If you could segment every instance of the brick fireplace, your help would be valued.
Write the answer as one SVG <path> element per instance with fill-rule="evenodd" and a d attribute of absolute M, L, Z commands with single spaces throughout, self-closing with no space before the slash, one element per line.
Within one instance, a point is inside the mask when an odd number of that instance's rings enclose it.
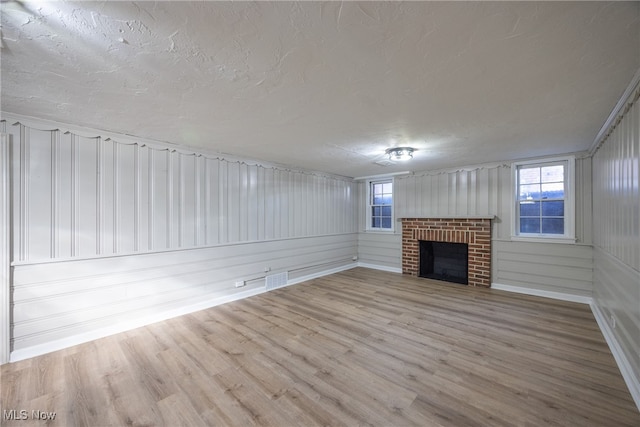
<path fill-rule="evenodd" d="M 468 285 L 473 286 L 490 287 L 491 281 L 491 217 L 467 217 L 463 218 L 402 218 L 402 273 L 418 276 L 420 261 L 419 241 L 428 241 L 458 243 L 464 243 L 468 245 Z"/>

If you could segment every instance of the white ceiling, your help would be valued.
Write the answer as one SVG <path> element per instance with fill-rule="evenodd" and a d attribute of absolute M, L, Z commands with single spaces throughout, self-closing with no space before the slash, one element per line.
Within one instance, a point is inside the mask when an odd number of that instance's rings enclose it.
<path fill-rule="evenodd" d="M 186 2 L 32 2 L 2 3 L 2 111 L 134 135 L 254 159 L 350 176 L 381 174 L 404 170 L 429 170 L 587 150 L 640 64 L 640 2 Z M 376 165 L 387 147 L 406 144 L 418 149 L 412 162 L 387 166 Z"/>

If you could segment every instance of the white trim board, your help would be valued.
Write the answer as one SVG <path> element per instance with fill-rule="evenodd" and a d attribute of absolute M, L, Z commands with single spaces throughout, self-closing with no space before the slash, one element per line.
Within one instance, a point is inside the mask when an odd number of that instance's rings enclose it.
<path fill-rule="evenodd" d="M 398 267 L 392 267 L 366 263 L 361 262 L 357 262 L 357 267 L 361 267 L 366 268 L 378 270 L 394 273 L 402 273 L 402 269 Z"/>
<path fill-rule="evenodd" d="M 11 202 L 10 198 L 11 188 L 11 169 L 9 153 L 9 135 L 2 133 L 0 136 L 0 314 L 0 365 L 7 363 L 10 359 L 10 345 L 11 333 L 10 329 L 11 313 L 11 298 L 10 294 L 11 278 L 11 250 L 10 246 L 11 236 L 11 226 L 10 222 L 11 208 Z"/>
<path fill-rule="evenodd" d="M 357 267 L 357 263 L 352 263 L 339 267 L 338 267 L 316 273 L 311 274 L 293 279 L 288 280 L 287 284 L 284 287 L 293 285 L 314 279 L 333 274 L 347 270 Z"/>
<path fill-rule="evenodd" d="M 492 283 L 491 285 L 491 289 L 500 290 L 511 292 L 543 297 L 559 300 L 579 303 L 591 305 L 593 300 L 592 297 L 556 292 L 522 287 Z"/>

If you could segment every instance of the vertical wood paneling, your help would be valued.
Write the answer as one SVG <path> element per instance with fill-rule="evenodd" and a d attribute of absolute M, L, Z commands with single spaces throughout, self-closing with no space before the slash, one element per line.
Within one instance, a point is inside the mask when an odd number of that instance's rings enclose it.
<path fill-rule="evenodd" d="M 169 175 L 168 177 L 169 154 L 169 150 L 159 150 L 153 149 L 152 161 L 153 159 L 151 181 L 153 189 L 152 198 L 152 216 L 153 228 L 151 232 L 153 244 L 152 250 L 160 250 L 169 248 L 170 244 L 169 239 L 170 232 L 168 223 L 170 218 L 169 197 Z"/>
<path fill-rule="evenodd" d="M 206 245 L 206 234 L 205 221 L 206 217 L 205 190 L 204 180 L 205 180 L 204 172 L 205 158 L 202 156 L 198 156 L 196 162 L 196 216 L 197 214 L 195 230 L 196 237 L 195 246 L 202 246 Z"/>
<path fill-rule="evenodd" d="M 508 192 L 510 176 L 508 166 L 495 166 L 495 167 L 466 170 L 409 176 L 396 178 L 396 217 L 405 217 L 475 216 L 498 215 L 504 213 L 504 206 L 499 204 L 496 192 Z M 504 198 L 508 201 L 510 194 L 506 194 Z M 507 173 L 500 173 L 505 169 Z"/>
<path fill-rule="evenodd" d="M 637 104 L 631 108 L 607 141 L 594 155 L 593 166 L 594 243 L 601 248 L 631 267 L 640 270 L 640 251 L 638 242 L 640 238 L 640 227 L 638 217 L 640 209 L 639 182 L 638 171 L 640 138 L 638 137 L 639 119 L 640 121 Z"/>
<path fill-rule="evenodd" d="M 265 190 L 266 186 L 265 177 L 265 168 L 256 165 L 256 176 L 257 208 L 257 240 L 266 240 L 266 199 Z"/>
<path fill-rule="evenodd" d="M 492 212 L 490 205 L 490 193 L 491 181 L 489 171 L 487 168 L 483 168 L 476 171 L 474 175 L 473 192 L 472 190 L 474 202 L 472 211 L 479 212 Z"/>
<path fill-rule="evenodd" d="M 207 210 L 208 234 L 208 238 L 207 245 L 213 245 L 221 243 L 220 234 L 221 225 L 220 224 L 222 216 L 220 201 L 221 199 L 219 182 L 220 170 L 220 162 L 216 159 L 207 159 L 207 167 L 208 173 L 207 184 L 209 188 L 209 202 Z"/>
<path fill-rule="evenodd" d="M 57 234 L 55 237 L 55 249 L 57 256 L 61 258 L 68 258 L 72 256 L 75 235 L 74 231 L 73 216 L 74 186 L 72 182 L 73 168 L 73 153 L 71 139 L 71 135 L 67 133 L 58 132 L 57 140 L 56 179 L 56 186 L 53 199 L 57 200 L 55 208 L 55 228 L 57 228 Z"/>
<path fill-rule="evenodd" d="M 20 157 L 18 172 L 19 170 L 19 182 L 20 182 L 18 194 L 19 202 L 17 229 L 15 235 L 19 236 L 18 241 L 18 260 L 23 261 L 27 259 L 28 249 L 28 234 L 30 229 L 28 220 L 29 202 L 30 191 L 29 186 L 29 176 L 30 172 L 29 157 L 30 146 L 29 129 L 23 125 L 19 125 L 19 149 Z"/>
<path fill-rule="evenodd" d="M 105 253 L 112 254 L 117 254 L 119 250 L 118 246 L 120 229 L 119 216 L 120 210 L 119 183 L 120 182 L 119 175 L 121 171 L 119 165 L 119 152 L 120 144 L 113 140 L 107 140 L 105 146 L 106 146 L 105 155 L 106 166 L 105 171 L 105 197 L 107 209 L 105 209 L 107 214 L 105 224 L 108 237 L 105 241 Z"/>
<path fill-rule="evenodd" d="M 130 145 L 114 142 L 115 164 L 116 166 L 114 176 L 114 198 L 115 202 L 114 215 L 114 245 L 115 253 L 124 253 L 135 252 L 137 247 L 137 239 L 138 229 L 137 225 L 138 217 L 138 207 L 137 200 L 139 200 L 138 185 L 138 145 Z"/>
<path fill-rule="evenodd" d="M 0 172 L 0 196 L 8 197 L 5 186 L 11 185 L 11 199 L 0 203 L 0 241 L 13 244 L 0 262 L 0 292 L 7 293 L 13 279 L 14 312 L 1 311 L 15 316 L 2 324 L 6 343 L 11 333 L 15 350 L 36 347 L 60 340 L 75 339 L 73 334 L 90 334 L 98 328 L 109 327 L 126 318 L 127 322 L 176 310 L 248 291 L 234 289 L 234 280 L 251 279 L 248 289 L 257 290 L 266 265 L 275 271 L 314 272 L 349 266 L 357 249 L 357 184 L 347 179 L 224 160 L 153 143 L 148 145 L 123 136 L 117 140 L 102 137 L 98 131 L 80 134 L 56 129 L 42 131 L 22 125 L 12 127 L 14 149 L 7 154 L 7 145 L 2 140 Z M 15 216 L 14 229 L 6 231 L 7 224 L 10 208 Z M 14 260 L 14 279 L 4 272 Z M 9 304 L 9 296 L 0 302 L 6 308 Z M 12 179 L 6 178 L 11 168 Z"/>
<path fill-rule="evenodd" d="M 304 188 L 304 175 L 302 174 L 292 173 L 293 197 L 294 205 L 293 214 L 292 212 L 293 218 L 294 230 L 292 236 L 300 236 L 304 235 L 304 229 L 306 229 L 306 225 L 304 221 L 306 218 L 306 212 Z M 338 207 L 342 213 L 344 210 L 344 204 L 340 204 Z"/>
<path fill-rule="evenodd" d="M 100 246 L 99 253 L 109 255 L 114 253 L 115 231 L 114 213 L 117 207 L 114 198 L 114 177 L 115 173 L 114 142 L 111 140 L 102 140 L 100 152 L 100 166 L 99 211 L 100 226 L 98 230 L 100 238 Z"/>
<path fill-rule="evenodd" d="M 295 192 L 295 183 L 291 171 L 284 171 L 281 176 L 283 192 L 286 194 L 285 199 L 287 202 L 286 206 L 287 216 L 287 220 L 281 224 L 283 233 L 281 237 L 284 238 L 295 235 L 295 218 L 296 200 L 294 190 Z"/>
<path fill-rule="evenodd" d="M 10 244 L 11 240 L 11 169 L 10 146 L 9 134 L 4 133 L 0 133 L 0 307 L 3 307 L 0 311 L 0 365 L 8 363 L 11 349 L 10 341 L 11 337 L 11 313 L 8 307 L 10 307 L 11 295 L 10 291 L 11 287 L 10 273 L 12 257 Z"/>
<path fill-rule="evenodd" d="M 155 245 L 154 242 L 154 222 L 155 214 L 154 216 L 155 200 L 154 181 L 155 177 L 154 173 L 155 169 L 155 151 L 147 147 L 148 154 L 147 159 L 148 164 L 147 169 L 147 203 L 148 209 L 146 218 L 147 222 L 147 242 L 148 250 L 153 250 Z"/>
<path fill-rule="evenodd" d="M 99 188 L 99 179 L 100 171 L 98 167 L 98 160 L 99 138 L 89 138 L 74 136 L 76 161 L 74 178 L 75 184 L 74 198 L 75 204 L 75 227 L 77 247 L 74 256 L 83 257 L 98 255 L 99 237 L 99 216 L 98 211 L 100 195 Z"/>
<path fill-rule="evenodd" d="M 277 170 L 274 173 L 274 187 L 276 190 L 276 196 L 274 200 L 274 238 L 280 238 L 287 233 L 283 231 L 287 229 L 288 211 L 288 205 L 286 202 L 286 198 L 285 189 L 282 182 L 282 177 L 283 171 Z M 275 213 L 279 213 L 279 216 Z"/>
<path fill-rule="evenodd" d="M 71 164 L 70 171 L 71 175 L 70 179 L 71 195 L 71 216 L 72 232 L 73 238 L 71 244 L 71 252 L 70 256 L 74 257 L 78 256 L 80 245 L 80 207 L 79 198 L 80 194 L 79 189 L 79 151 L 78 136 L 73 134 L 67 133 L 71 140 Z"/>
<path fill-rule="evenodd" d="M 502 167 L 498 169 L 498 176 L 495 188 L 496 188 L 496 199 L 499 220 L 498 225 L 496 228 L 497 233 L 496 238 L 506 239 L 509 238 L 511 234 L 512 222 L 511 218 L 513 183 L 511 182 L 512 176 L 512 172 L 510 167 Z"/>
<path fill-rule="evenodd" d="M 311 187 L 309 192 L 311 195 L 314 204 L 312 209 L 308 209 L 310 222 L 312 225 L 310 232 L 313 235 L 319 235 L 321 230 L 320 225 L 320 220 L 321 216 L 319 207 L 321 206 L 321 199 L 320 192 L 321 190 L 320 177 L 316 176 L 310 176 L 310 185 Z"/>
<path fill-rule="evenodd" d="M 592 176 L 591 157 L 577 159 L 575 164 L 576 184 L 575 189 L 576 193 L 576 236 L 579 236 L 579 242 L 586 244 L 591 244 L 593 240 L 592 236 L 593 232 L 592 217 Z"/>
<path fill-rule="evenodd" d="M 136 197 L 137 223 L 137 243 L 136 252 L 145 252 L 151 250 L 149 242 L 149 227 L 148 220 L 151 203 L 150 199 L 151 195 L 147 190 L 149 189 L 149 156 L 150 152 L 147 145 L 138 147 L 137 174 L 137 191 L 138 197 Z"/>
<path fill-rule="evenodd" d="M 127 138 L 117 139 L 85 136 L 69 131 L 39 130 L 21 124 L 13 129 L 19 141 L 14 157 L 16 164 L 16 231 L 19 237 L 14 248 L 17 259 L 22 262 L 67 258 L 105 256 L 243 242 L 355 232 L 357 228 L 357 201 L 352 198 L 358 186 L 350 180 L 299 171 L 287 170 L 207 157 L 201 154 L 148 145 Z"/>
<path fill-rule="evenodd" d="M 248 171 L 248 166 L 244 163 L 238 163 L 238 178 L 239 200 L 238 211 L 239 233 L 237 241 L 248 241 L 249 217 L 248 207 L 249 205 L 249 194 Z"/>
<path fill-rule="evenodd" d="M 221 161 L 219 165 L 217 182 L 218 188 L 219 204 L 218 202 L 219 210 L 219 218 L 218 222 L 219 228 L 219 243 L 225 243 L 229 242 L 228 235 L 229 237 L 229 217 L 228 219 L 229 212 L 228 191 L 227 182 L 228 184 L 227 173 L 228 162 Z"/>
<path fill-rule="evenodd" d="M 256 241 L 260 239 L 258 229 L 261 217 L 258 211 L 259 202 L 258 195 L 258 166 L 252 165 L 254 166 L 248 166 L 247 177 L 247 187 L 248 191 L 247 200 L 247 241 Z"/>
<path fill-rule="evenodd" d="M 240 188 L 239 164 L 235 162 L 231 163 L 226 163 L 226 174 L 223 176 L 224 182 L 223 186 L 225 194 L 225 215 L 228 226 L 226 228 L 228 235 L 224 242 L 236 242 L 240 240 L 240 197 L 241 195 L 239 190 Z"/>
<path fill-rule="evenodd" d="M 197 160 L 196 154 L 187 154 L 177 153 L 180 177 L 179 182 L 180 189 L 179 192 L 180 196 L 179 205 L 180 240 L 179 247 L 192 247 L 196 246 L 198 241 L 196 231 L 198 219 L 198 205 L 197 201 L 199 197 L 198 191 Z"/>
<path fill-rule="evenodd" d="M 52 167 L 54 155 L 52 142 L 55 137 L 56 131 L 43 131 L 32 129 L 28 133 L 29 142 L 28 159 L 29 174 L 25 177 L 28 184 L 28 198 L 25 223 L 29 229 L 26 237 L 27 259 L 48 259 L 52 257 L 53 236 L 52 227 L 53 223 L 52 176 L 54 172 Z"/>
<path fill-rule="evenodd" d="M 592 163 L 593 187 L 593 217 L 594 269 L 594 302 L 604 314 L 604 319 L 608 324 L 628 364 L 624 371 L 631 378 L 632 388 L 640 393 L 640 342 L 638 338 L 640 334 L 640 110 L 637 96 L 634 103 L 622 116 L 615 127 L 593 155 Z"/>
<path fill-rule="evenodd" d="M 168 190 L 168 244 L 167 249 L 176 248 L 181 248 L 181 216 L 182 210 L 180 205 L 181 195 L 181 189 L 180 185 L 181 179 L 181 166 L 180 157 L 175 150 L 170 150 L 168 156 L 168 180 L 167 184 Z"/>
<path fill-rule="evenodd" d="M 50 178 L 51 192 L 51 209 L 50 216 L 51 220 L 50 229 L 50 258 L 57 258 L 60 256 L 59 251 L 59 240 L 58 240 L 60 232 L 59 212 L 60 198 L 59 185 L 60 175 L 60 144 L 59 131 L 51 131 L 51 174 Z"/>
<path fill-rule="evenodd" d="M 276 170 L 272 169 L 267 169 L 264 171 L 265 177 L 265 224 L 265 239 L 269 240 L 275 238 L 279 232 L 279 218 L 275 215 L 276 210 L 275 210 L 279 200 L 279 193 L 277 190 L 275 178 Z"/>

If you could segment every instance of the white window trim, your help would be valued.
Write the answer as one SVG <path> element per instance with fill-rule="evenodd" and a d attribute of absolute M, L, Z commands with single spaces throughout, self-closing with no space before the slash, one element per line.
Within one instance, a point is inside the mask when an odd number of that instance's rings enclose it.
<path fill-rule="evenodd" d="M 575 156 L 563 156 L 561 157 L 545 158 L 515 162 L 511 164 L 511 170 L 512 174 L 511 181 L 512 185 L 511 208 L 511 240 L 516 241 L 576 244 L 575 229 Z M 565 234 L 561 235 L 541 234 L 519 234 L 518 207 L 518 188 L 517 171 L 520 166 L 541 165 L 558 162 L 567 162 L 567 169 L 565 179 L 566 183 L 565 204 Z"/>
<path fill-rule="evenodd" d="M 366 180 L 366 198 L 365 202 L 366 210 L 366 224 L 365 231 L 369 232 L 384 233 L 395 233 L 395 181 L 393 177 L 379 177 Z M 391 214 L 392 218 L 391 224 L 391 228 L 375 228 L 371 226 L 372 207 L 371 202 L 371 187 L 373 183 L 388 183 L 389 181 L 392 185 L 392 195 Z"/>

